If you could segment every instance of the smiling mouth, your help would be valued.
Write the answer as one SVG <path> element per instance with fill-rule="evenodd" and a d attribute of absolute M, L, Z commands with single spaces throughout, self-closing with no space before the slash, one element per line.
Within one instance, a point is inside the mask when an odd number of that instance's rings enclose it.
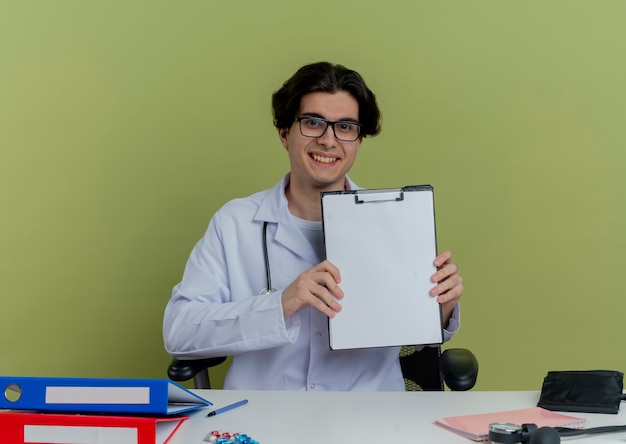
<path fill-rule="evenodd" d="M 335 157 L 326 157 L 315 154 L 313 154 L 312 157 L 315 161 L 322 163 L 326 163 L 329 164 L 334 162 L 338 159 Z"/>

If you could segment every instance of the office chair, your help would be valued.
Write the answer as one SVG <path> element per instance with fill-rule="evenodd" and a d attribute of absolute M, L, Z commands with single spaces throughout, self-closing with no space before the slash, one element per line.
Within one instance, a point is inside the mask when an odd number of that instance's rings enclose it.
<path fill-rule="evenodd" d="M 476 358 L 470 350 L 457 348 L 449 349 L 442 352 L 440 347 L 425 347 L 418 349 L 413 346 L 406 346 L 401 348 L 400 361 L 407 391 L 444 391 L 444 383 L 450 390 L 463 391 L 473 388 L 476 382 L 478 371 L 478 363 Z M 210 389 L 211 387 L 208 369 L 224 362 L 227 357 L 217 357 L 194 360 L 172 360 L 168 368 L 168 376 L 171 380 L 179 382 L 193 380 L 195 389 Z"/>
<path fill-rule="evenodd" d="M 466 391 L 474 387 L 478 374 L 478 361 L 472 352 L 467 349 L 453 348 L 441 351 L 441 347 L 427 347 L 403 346 L 400 352 L 400 363 L 407 391 L 443 391 L 445 386 L 454 391 Z"/>

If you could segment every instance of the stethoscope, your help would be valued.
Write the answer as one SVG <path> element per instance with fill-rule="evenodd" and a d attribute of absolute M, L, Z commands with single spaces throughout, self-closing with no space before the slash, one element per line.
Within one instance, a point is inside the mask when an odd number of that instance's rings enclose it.
<path fill-rule="evenodd" d="M 264 295 L 273 293 L 278 291 L 272 287 L 271 282 L 271 273 L 269 259 L 267 241 L 267 227 L 268 223 L 266 220 L 263 225 L 263 249 L 265 265 L 266 273 L 266 280 L 267 286 L 259 292 L 260 295 Z"/>

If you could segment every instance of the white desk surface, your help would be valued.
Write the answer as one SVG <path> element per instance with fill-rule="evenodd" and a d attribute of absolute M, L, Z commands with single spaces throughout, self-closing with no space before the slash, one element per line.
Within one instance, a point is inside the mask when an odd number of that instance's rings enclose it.
<path fill-rule="evenodd" d="M 527 391 L 495 392 L 483 391 L 449 392 L 309 392 L 199 390 L 197 393 L 214 403 L 213 407 L 218 408 L 243 399 L 249 399 L 248 404 L 209 418 L 205 415 L 212 409 L 204 409 L 193 413 L 167 444 L 202 444 L 205 436 L 213 430 L 245 433 L 262 444 L 317 444 L 321 443 L 372 444 L 379 442 L 445 444 L 472 444 L 470 440 L 443 429 L 433 424 L 436 419 L 449 416 L 502 411 L 536 406 L 540 392 Z M 587 427 L 626 424 L 626 409 L 622 408 L 618 415 L 565 413 L 572 416 L 582 417 L 588 420 Z M 588 443 L 626 443 L 626 431 L 602 435 L 586 435 L 562 440 Z"/>

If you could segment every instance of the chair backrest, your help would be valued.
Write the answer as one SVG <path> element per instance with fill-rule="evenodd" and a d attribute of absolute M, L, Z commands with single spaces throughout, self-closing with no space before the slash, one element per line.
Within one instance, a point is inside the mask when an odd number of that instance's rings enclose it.
<path fill-rule="evenodd" d="M 439 359 L 441 352 L 440 347 L 427 347 L 403 346 L 400 353 L 400 362 L 405 384 L 406 391 L 441 391 L 445 389 L 440 370 L 440 363 Z"/>
<path fill-rule="evenodd" d="M 439 357 L 441 353 L 440 347 L 422 347 L 417 349 L 413 346 L 403 346 L 400 353 L 400 360 L 406 391 L 442 391 L 444 386 L 441 374 Z M 227 358 L 222 357 L 197 360 L 185 361 L 173 360 L 168 369 L 168 376 L 175 381 L 184 381 L 193 379 L 195 388 L 202 389 L 211 387 L 208 369 L 222 363 Z"/>
<path fill-rule="evenodd" d="M 195 389 L 212 389 L 209 374 L 209 369 L 218 365 L 226 361 L 227 357 L 212 357 L 214 358 L 209 358 L 193 360 L 183 360 L 173 359 L 168 366 L 168 377 L 172 380 L 178 382 L 183 382 L 193 379 Z"/>

